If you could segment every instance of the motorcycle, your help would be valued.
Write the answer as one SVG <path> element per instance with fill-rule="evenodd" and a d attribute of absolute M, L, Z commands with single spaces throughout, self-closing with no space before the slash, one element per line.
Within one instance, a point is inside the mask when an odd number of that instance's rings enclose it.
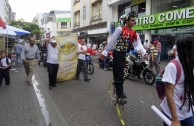
<path fill-rule="evenodd" d="M 112 51 L 111 51 L 107 53 L 109 54 L 108 55 L 106 59 L 106 68 L 108 68 L 108 69 L 112 67 L 113 67 L 113 58 Z M 101 55 L 100 54 L 99 61 L 98 63 L 100 68 L 104 68 L 104 57 L 105 56 Z"/>
<path fill-rule="evenodd" d="M 138 57 L 133 60 L 133 64 L 134 63 L 132 70 L 133 68 L 132 73 L 129 68 L 127 72 L 126 78 L 131 77 L 136 77 L 140 78 L 141 74 L 143 77 L 143 79 L 145 83 L 149 85 L 153 85 L 155 81 L 155 76 L 153 72 L 149 69 L 149 61 L 142 60 L 142 57 L 141 59 L 139 55 Z M 130 54 L 127 58 L 128 62 L 130 58 Z"/>
<path fill-rule="evenodd" d="M 39 66 L 42 61 L 44 67 L 48 66 L 47 65 L 47 49 L 46 48 L 42 48 L 41 50 L 40 57 Z"/>

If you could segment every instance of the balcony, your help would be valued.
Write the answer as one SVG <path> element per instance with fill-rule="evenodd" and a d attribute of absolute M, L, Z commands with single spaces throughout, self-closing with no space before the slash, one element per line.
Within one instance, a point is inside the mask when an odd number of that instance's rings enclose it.
<path fill-rule="evenodd" d="M 75 22 L 74 25 L 74 27 L 79 27 L 80 26 L 80 22 Z"/>
<path fill-rule="evenodd" d="M 102 14 L 98 14 L 91 17 L 91 22 L 94 21 L 98 20 L 102 20 Z"/>

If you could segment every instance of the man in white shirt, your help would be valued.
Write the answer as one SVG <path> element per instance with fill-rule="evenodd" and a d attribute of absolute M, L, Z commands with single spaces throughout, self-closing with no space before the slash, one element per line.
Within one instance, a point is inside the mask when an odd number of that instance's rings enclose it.
<path fill-rule="evenodd" d="M 82 38 L 80 43 L 78 43 L 78 53 L 77 51 L 78 57 L 78 61 L 76 75 L 76 79 L 79 80 L 79 76 L 81 68 L 81 66 L 83 66 L 83 70 L 84 78 L 85 81 L 89 81 L 91 79 L 88 78 L 87 65 L 85 58 L 85 54 L 87 53 L 87 46 L 85 44 L 85 40 L 86 39 Z"/>
<path fill-rule="evenodd" d="M 59 66 L 58 59 L 58 49 L 56 40 L 52 39 L 51 39 L 49 44 L 49 39 L 45 40 L 45 41 L 47 48 L 48 55 L 47 58 L 47 66 L 48 70 L 49 82 L 49 89 L 52 89 L 52 87 L 58 87 L 56 86 L 57 76 Z"/>

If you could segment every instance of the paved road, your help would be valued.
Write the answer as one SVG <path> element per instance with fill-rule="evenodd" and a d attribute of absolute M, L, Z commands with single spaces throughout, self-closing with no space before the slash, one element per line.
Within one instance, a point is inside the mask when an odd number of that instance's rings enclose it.
<path fill-rule="evenodd" d="M 116 112 L 115 107 L 112 103 L 109 96 L 108 91 L 108 84 L 112 77 L 112 70 L 104 71 L 98 67 L 97 63 L 95 63 L 95 71 L 91 78 L 91 82 L 84 82 L 82 74 L 80 80 L 74 80 L 58 83 L 58 87 L 51 90 L 48 89 L 48 78 L 46 69 L 42 66 L 38 66 L 35 73 L 34 83 L 33 87 L 27 85 L 26 80 L 26 76 L 23 68 L 17 70 L 19 72 L 11 71 L 11 83 L 10 87 L 5 87 L 3 84 L 0 90 L 0 126 L 44 126 L 48 125 L 55 126 L 119 126 L 121 125 Z M 158 107 L 160 102 L 156 94 L 155 87 L 144 84 L 143 80 L 133 79 L 135 78 L 131 78 L 126 80 L 124 86 L 126 95 L 128 96 L 127 100 L 128 102 L 125 107 L 124 114 L 124 118 L 126 122 L 127 126 L 162 126 L 161 120 L 152 112 L 150 108 L 153 104 Z"/>
<path fill-rule="evenodd" d="M 91 81 L 87 82 L 83 81 L 83 75 L 80 80 L 75 80 L 59 83 L 57 88 L 48 91 L 48 82 L 47 75 L 42 73 L 47 71 L 43 68 L 38 69 L 37 74 L 44 84 L 45 88 L 49 93 L 51 97 L 56 104 L 62 115 L 69 125 L 70 126 L 120 126 L 119 120 L 117 116 L 115 108 L 110 99 L 107 89 L 108 84 L 112 77 L 112 71 L 105 71 L 99 68 L 97 64 L 95 64 L 95 73 L 91 76 Z M 153 104 L 159 107 L 159 100 L 156 94 L 155 87 L 144 84 L 143 80 L 133 79 L 135 78 L 131 78 L 126 81 L 124 86 L 125 92 L 128 97 L 127 99 L 128 103 L 125 108 L 125 114 L 124 114 L 127 126 L 161 126 L 161 120 L 152 112 L 150 108 Z"/>

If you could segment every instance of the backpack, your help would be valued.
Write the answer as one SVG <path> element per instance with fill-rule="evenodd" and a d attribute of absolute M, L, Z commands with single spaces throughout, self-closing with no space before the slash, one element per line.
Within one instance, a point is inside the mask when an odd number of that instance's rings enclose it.
<path fill-rule="evenodd" d="M 6 56 L 6 62 L 8 66 L 9 64 L 9 60 Z M 3 58 L 0 58 L 0 62 L 1 64 L 1 59 Z M 10 69 L 11 69 L 11 65 L 10 67 L 7 68 Z"/>
<path fill-rule="evenodd" d="M 162 82 L 162 79 L 165 69 L 160 73 L 161 74 L 157 76 L 156 79 L 155 83 L 156 85 L 156 89 L 159 99 L 163 100 L 165 96 L 165 84 L 166 83 Z M 175 85 L 176 85 L 179 80 L 181 76 L 181 67 L 179 62 L 177 61 L 179 60 L 174 59 L 169 62 L 172 63 L 176 66 L 177 71 Z"/>

